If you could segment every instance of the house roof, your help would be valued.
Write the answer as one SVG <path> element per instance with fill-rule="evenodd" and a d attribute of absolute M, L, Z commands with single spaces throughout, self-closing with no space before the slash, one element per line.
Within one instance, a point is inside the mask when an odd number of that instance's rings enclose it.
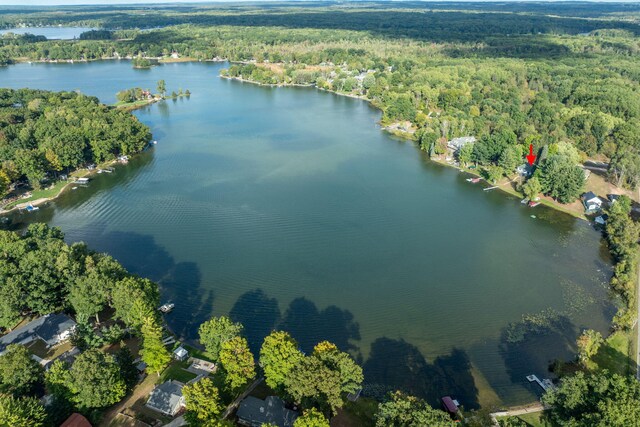
<path fill-rule="evenodd" d="M 283 401 L 275 396 L 270 396 L 263 400 L 257 398 L 252 396 L 247 396 L 241 403 L 237 412 L 237 417 L 256 425 L 265 424 L 272 424 L 281 427 L 291 427 L 298 416 L 297 412 L 285 408 Z"/>
<path fill-rule="evenodd" d="M 17 344 L 23 341 L 33 339 L 34 336 L 39 338 L 46 342 L 49 346 L 58 343 L 57 335 L 67 331 L 76 325 L 75 321 L 63 314 L 49 314 L 38 318 L 30 322 L 26 325 L 16 329 L 0 338 L 0 354 L 3 353 L 7 346 L 11 344 Z"/>
<path fill-rule="evenodd" d="M 92 426 L 88 420 L 82 415 L 78 413 L 74 413 L 59 427 L 92 427 Z"/>
<path fill-rule="evenodd" d="M 583 200 L 588 201 L 592 200 L 593 199 L 598 197 L 591 191 L 586 193 L 583 196 Z"/>
<path fill-rule="evenodd" d="M 45 342 L 50 345 L 57 343 L 59 335 L 73 328 L 77 323 L 63 314 L 51 314 L 43 317 L 44 319 L 41 325 L 37 327 L 36 334 Z"/>
<path fill-rule="evenodd" d="M 183 384 L 177 381 L 168 381 L 157 386 L 151 393 L 146 405 L 161 412 L 168 413 L 174 413 L 181 404 L 182 392 Z"/>
<path fill-rule="evenodd" d="M 455 414 L 458 410 L 458 406 L 456 404 L 450 396 L 446 396 L 441 398 L 441 400 L 444 406 L 448 412 L 453 413 Z"/>
<path fill-rule="evenodd" d="M 173 351 L 173 354 L 179 357 L 183 357 L 188 355 L 188 351 L 184 348 L 181 346 L 180 346 Z"/>

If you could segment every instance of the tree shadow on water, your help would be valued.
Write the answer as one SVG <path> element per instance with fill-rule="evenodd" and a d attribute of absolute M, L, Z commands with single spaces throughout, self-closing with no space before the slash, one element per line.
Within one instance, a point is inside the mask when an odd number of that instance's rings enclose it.
<path fill-rule="evenodd" d="M 173 311 L 165 316 L 165 320 L 174 333 L 187 340 L 196 340 L 198 326 L 208 318 L 212 310 L 214 295 L 213 291 L 202 289 L 202 283 L 201 273 L 196 263 L 190 262 L 177 262 L 162 246 L 158 245 L 152 236 L 135 233 L 114 231 L 102 234 L 98 239 L 99 243 L 92 247 L 98 250 L 107 252 L 116 259 L 130 272 L 157 282 L 159 285 L 162 302 L 172 302 L 176 305 Z"/>
<path fill-rule="evenodd" d="M 512 382 L 517 383 L 527 383 L 526 375 L 536 374 L 541 379 L 548 376 L 550 367 L 555 360 L 571 361 L 575 360 L 576 350 L 576 340 L 580 332 L 578 328 L 565 316 L 551 311 L 544 311 L 537 314 L 524 317 L 522 321 L 512 323 L 502 330 L 500 341 L 500 353 L 507 368 L 507 372 Z"/>
<path fill-rule="evenodd" d="M 313 347 L 319 342 L 327 340 L 335 344 L 343 351 L 347 351 L 353 354 L 358 354 L 358 347 L 351 342 L 351 340 L 360 340 L 359 324 L 354 321 L 353 313 L 332 305 L 320 311 L 314 303 L 301 297 L 293 300 L 286 311 L 278 328 L 289 332 L 297 340 L 302 351 L 309 353 L 313 351 Z"/>
<path fill-rule="evenodd" d="M 242 294 L 232 308 L 229 315 L 233 321 L 242 323 L 244 327 L 244 334 L 253 353 L 257 356 L 264 339 L 272 330 L 283 330 L 289 332 L 294 339 L 298 342 L 300 349 L 306 353 L 311 353 L 315 345 L 323 340 L 327 340 L 335 344 L 343 351 L 348 351 L 358 359 L 360 349 L 350 341 L 360 339 L 359 326 L 350 312 L 332 305 L 320 311 L 314 303 L 302 297 L 297 298 L 292 301 L 282 317 L 277 299 L 269 297 L 262 289 L 256 289 Z"/>
<path fill-rule="evenodd" d="M 478 391 L 471 373 L 471 364 L 467 353 L 460 349 L 453 349 L 451 354 L 437 357 L 432 364 L 428 363 L 417 347 L 403 340 L 398 340 L 382 337 L 372 343 L 370 355 L 364 366 L 365 382 L 365 390 L 367 394 L 377 398 L 383 398 L 386 393 L 398 390 L 425 399 L 431 406 L 440 407 L 440 397 L 449 395 L 459 400 L 466 410 L 479 409 Z"/>
<path fill-rule="evenodd" d="M 233 321 L 242 323 L 244 327 L 244 334 L 248 341 L 250 348 L 254 355 L 258 355 L 261 346 L 264 339 L 276 326 L 280 320 L 280 311 L 278 303 L 275 298 L 269 298 L 260 288 L 244 293 L 236 302 L 230 312 L 229 316 Z"/>

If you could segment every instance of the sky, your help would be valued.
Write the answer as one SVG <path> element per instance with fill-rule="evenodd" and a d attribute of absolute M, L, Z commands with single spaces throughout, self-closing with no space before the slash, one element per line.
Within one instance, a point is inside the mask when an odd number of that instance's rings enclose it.
<path fill-rule="evenodd" d="M 203 3 L 220 2 L 225 0 L 139 0 L 0 0 L 0 6 L 15 5 L 25 6 L 38 5 L 36 6 L 45 5 L 51 6 L 54 5 L 96 5 L 100 4 L 107 5 L 140 4 L 176 3 Z M 269 1 L 267 0 L 226 0 L 232 2 L 247 1 L 255 2 L 256 1 Z M 633 2 L 637 0 L 614 0 L 617 2 Z M 432 0 L 435 1 L 465 1 L 463 0 Z M 486 0 L 468 0 L 471 1 L 488 1 Z M 509 1 L 519 1 L 517 0 L 506 0 Z M 544 1 L 554 1 L 552 0 L 541 0 Z"/>

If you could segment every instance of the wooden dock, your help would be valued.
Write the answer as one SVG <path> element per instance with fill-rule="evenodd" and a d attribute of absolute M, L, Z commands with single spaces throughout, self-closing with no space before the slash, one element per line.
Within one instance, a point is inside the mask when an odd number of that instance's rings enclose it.
<path fill-rule="evenodd" d="M 535 382 L 546 392 L 547 390 L 555 388 L 555 387 L 551 381 L 552 380 L 546 379 L 540 380 L 537 376 L 532 374 L 526 377 L 529 382 Z"/>

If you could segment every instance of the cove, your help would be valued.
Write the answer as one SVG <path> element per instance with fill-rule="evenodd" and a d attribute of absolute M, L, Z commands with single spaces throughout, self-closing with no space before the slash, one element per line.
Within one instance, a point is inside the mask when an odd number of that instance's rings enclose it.
<path fill-rule="evenodd" d="M 36 213 L 12 215 L 18 227 L 40 220 L 62 228 L 69 241 L 82 241 L 99 250 L 109 252 L 133 272 L 160 282 L 163 300 L 175 302 L 176 308 L 166 319 L 174 331 L 189 340 L 197 337 L 197 325 L 212 315 L 228 315 L 245 325 L 245 332 L 255 353 L 262 339 L 273 327 L 289 330 L 307 353 L 324 338 L 355 355 L 364 367 L 368 394 L 377 395 L 398 388 L 434 401 L 445 394 L 455 395 L 468 410 L 493 403 L 516 404 L 532 400 L 538 391 L 524 379 L 529 373 L 548 378 L 547 367 L 554 358 L 572 359 L 577 337 L 584 327 L 606 332 L 614 311 L 606 293 L 611 264 L 600 235 L 587 223 L 541 206 L 529 210 L 512 197 L 467 183 L 463 174 L 429 161 L 412 143 L 392 138 L 375 125 L 381 114 L 365 102 L 307 88 L 270 88 L 218 78 L 222 64 L 191 63 L 167 64 L 147 70 L 135 70 L 127 60 L 71 64 L 20 64 L 0 69 L 0 86 L 82 91 L 111 104 L 117 91 L 137 86 L 154 89 L 157 80 L 165 79 L 168 91 L 188 88 L 193 96 L 155 104 L 135 112 L 139 119 L 151 127 L 158 144 L 110 174 L 96 175 L 88 187 L 69 191 Z M 508 323 L 521 321 L 523 314 L 552 313 L 554 320 L 542 331 L 515 342 L 509 338 Z"/>

